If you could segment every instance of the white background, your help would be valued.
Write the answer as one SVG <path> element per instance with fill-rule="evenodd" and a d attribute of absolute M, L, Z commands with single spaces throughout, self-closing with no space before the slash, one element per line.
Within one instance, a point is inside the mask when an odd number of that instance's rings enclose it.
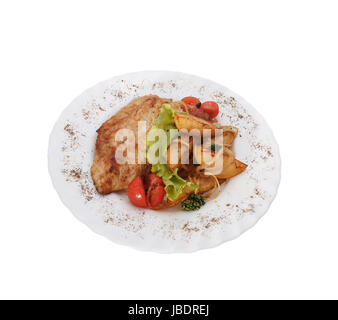
<path fill-rule="evenodd" d="M 196 1 L 127 1 L 5 1 L 0 2 L 0 85 L 1 121 L 0 298 L 95 298 L 112 299 L 213 299 L 338 298 L 338 192 L 337 188 L 338 42 L 338 1 Z M 271 126 L 280 145 L 282 160 L 282 180 L 277 197 L 266 216 L 253 228 L 239 238 L 215 248 L 191 254 L 164 255 L 140 252 L 117 245 L 93 233 L 76 219 L 62 204 L 52 186 L 47 168 L 47 152 L 49 133 L 62 110 L 81 92 L 100 81 L 123 73 L 157 69 L 186 72 L 211 79 L 232 89 L 254 105 Z"/>

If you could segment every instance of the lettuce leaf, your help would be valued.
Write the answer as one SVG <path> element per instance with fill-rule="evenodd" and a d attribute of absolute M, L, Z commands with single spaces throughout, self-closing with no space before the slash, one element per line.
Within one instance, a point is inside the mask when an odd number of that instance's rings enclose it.
<path fill-rule="evenodd" d="M 172 201 L 176 199 L 183 191 L 183 189 L 187 186 L 193 189 L 197 188 L 198 186 L 191 183 L 178 176 L 176 168 L 174 172 L 171 170 L 168 164 L 163 164 L 157 163 L 159 164 L 153 164 L 152 167 L 151 171 L 157 175 L 157 176 L 161 177 L 165 185 L 165 189 L 166 193 L 168 199 Z"/>
<path fill-rule="evenodd" d="M 171 106 L 170 104 L 163 104 L 160 111 L 158 118 L 153 121 L 153 125 L 157 127 L 158 128 L 165 130 L 172 129 L 176 129 L 176 127 L 174 119 L 174 111 Z"/>
<path fill-rule="evenodd" d="M 158 140 L 154 141 L 154 136 L 156 136 L 156 131 L 159 129 L 164 130 L 167 136 L 167 145 L 165 148 L 166 151 L 172 140 L 178 136 L 178 131 L 175 124 L 174 119 L 174 111 L 171 106 L 170 104 L 163 104 L 160 111 L 158 118 L 154 119 L 152 128 L 150 130 L 147 135 L 147 139 L 146 144 L 147 150 Z M 176 134 L 172 131 L 172 135 L 170 138 L 170 131 L 172 130 L 177 130 Z M 152 159 L 147 158 L 150 163 L 153 163 Z M 160 156 L 165 157 L 165 153 Z"/>

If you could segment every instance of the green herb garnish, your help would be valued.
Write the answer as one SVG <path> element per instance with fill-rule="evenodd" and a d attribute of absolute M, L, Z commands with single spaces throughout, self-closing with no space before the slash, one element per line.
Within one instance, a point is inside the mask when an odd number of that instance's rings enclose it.
<path fill-rule="evenodd" d="M 188 211 L 192 211 L 200 209 L 205 203 L 205 201 L 202 196 L 194 194 L 192 194 L 187 199 L 182 202 L 181 206 L 183 210 Z"/>

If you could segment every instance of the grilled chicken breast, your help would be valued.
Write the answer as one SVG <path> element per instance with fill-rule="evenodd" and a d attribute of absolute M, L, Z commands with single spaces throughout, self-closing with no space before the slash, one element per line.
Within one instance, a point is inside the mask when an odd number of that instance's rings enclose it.
<path fill-rule="evenodd" d="M 98 136 L 96 142 L 95 158 L 91 168 L 91 175 L 98 192 L 102 194 L 108 194 L 115 191 L 127 189 L 128 185 L 136 176 L 143 175 L 150 170 L 149 164 L 137 164 L 138 121 L 146 121 L 147 132 L 152 126 L 152 122 L 159 114 L 162 104 L 172 102 L 172 99 L 164 99 L 154 95 L 147 95 L 133 100 L 126 106 L 104 123 L 97 131 Z M 133 131 L 135 136 L 136 152 L 136 164 L 119 164 L 115 157 L 115 152 L 119 145 L 125 142 L 115 141 L 115 135 L 119 129 L 128 129 Z"/>

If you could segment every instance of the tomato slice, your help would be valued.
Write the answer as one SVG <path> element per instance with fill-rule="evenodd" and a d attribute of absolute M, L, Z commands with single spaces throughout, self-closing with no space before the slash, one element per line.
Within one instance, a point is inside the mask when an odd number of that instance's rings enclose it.
<path fill-rule="evenodd" d="M 154 187 L 152 185 L 148 191 L 148 199 L 150 206 L 150 207 L 154 208 L 160 205 L 162 202 L 164 198 L 166 193 L 163 185 L 158 185 Z"/>
<path fill-rule="evenodd" d="M 128 186 L 128 189 L 127 194 L 129 199 L 132 204 L 138 207 L 145 208 L 147 207 L 147 203 L 145 191 L 142 179 L 140 175 L 132 180 Z"/>
<path fill-rule="evenodd" d="M 145 188 L 147 191 L 147 201 L 150 208 L 155 208 L 159 206 L 162 202 L 164 198 L 166 193 L 164 187 L 165 186 L 163 180 L 158 176 L 153 173 L 151 173 L 146 177 L 145 184 Z"/>
<path fill-rule="evenodd" d="M 209 101 L 202 103 L 202 104 L 200 108 L 202 111 L 208 114 L 210 119 L 212 119 L 216 117 L 218 115 L 219 111 L 219 107 L 217 103 L 213 101 Z"/>
<path fill-rule="evenodd" d="M 180 100 L 182 101 L 188 105 L 198 106 L 198 108 L 201 104 L 200 100 L 199 99 L 195 97 L 189 96 L 190 97 L 186 97 Z"/>
<path fill-rule="evenodd" d="M 145 188 L 147 191 L 150 187 L 151 186 L 160 185 L 164 186 L 164 184 L 162 178 L 159 177 L 153 173 L 149 173 L 145 180 Z"/>

